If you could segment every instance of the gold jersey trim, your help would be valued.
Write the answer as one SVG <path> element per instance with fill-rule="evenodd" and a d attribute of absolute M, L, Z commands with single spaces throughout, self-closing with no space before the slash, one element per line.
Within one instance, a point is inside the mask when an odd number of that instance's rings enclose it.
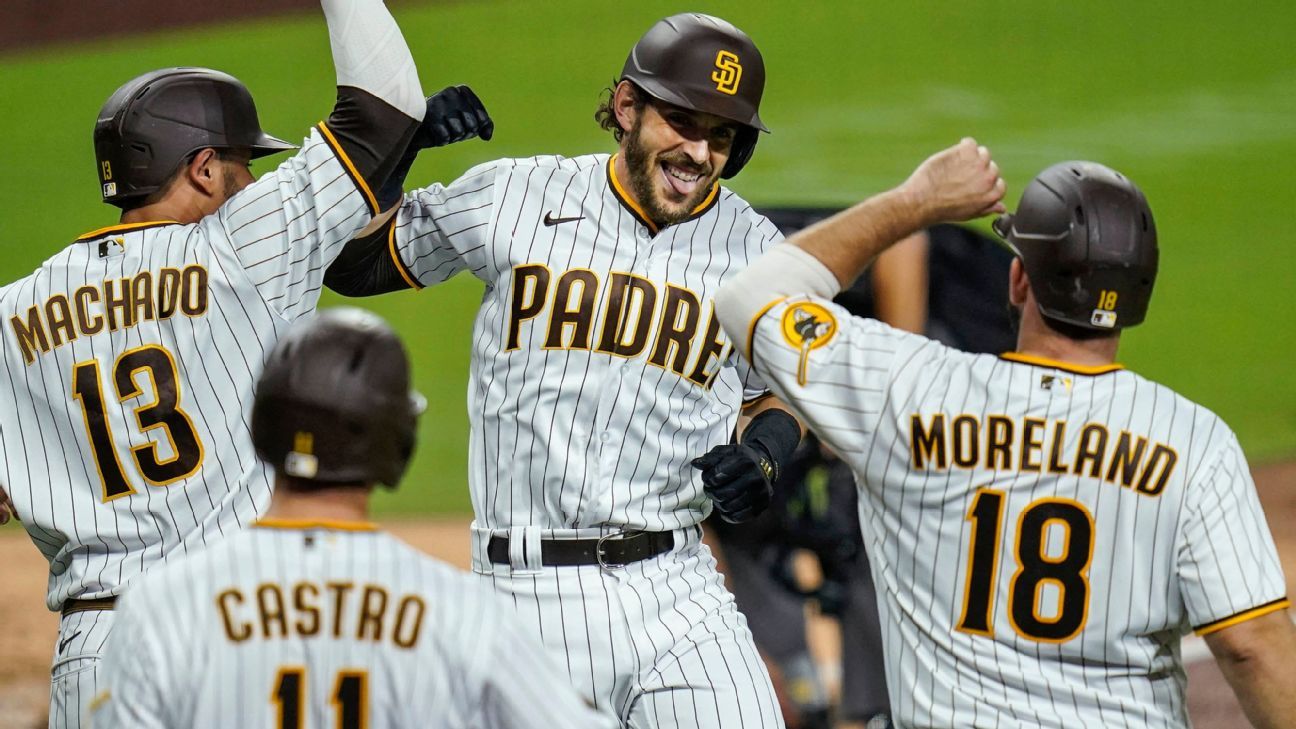
<path fill-rule="evenodd" d="M 397 249 L 396 240 L 396 230 L 397 226 L 395 215 L 390 222 L 388 233 L 388 246 L 390 254 L 397 270 L 407 285 L 412 289 L 419 290 L 425 288 L 417 279 L 409 268 L 401 258 Z"/>
<path fill-rule="evenodd" d="M 1201 637 L 1252 619 L 1289 607 L 1291 602 L 1286 598 L 1281 598 L 1233 615 L 1194 628 L 1194 632 Z"/>
<path fill-rule="evenodd" d="M 757 327 L 761 319 L 771 310 L 776 306 L 789 298 L 785 296 L 781 296 L 771 301 L 762 307 L 752 318 L 749 324 L 747 333 L 748 337 L 746 345 L 746 353 L 748 361 L 754 364 L 754 339 Z"/>
<path fill-rule="evenodd" d="M 263 518 L 254 523 L 254 527 L 281 529 L 293 529 L 297 530 L 310 529 L 323 529 L 359 532 L 371 532 L 379 530 L 374 522 L 325 519 L 297 519 L 275 518 Z"/>
<path fill-rule="evenodd" d="M 650 220 L 646 213 L 642 208 L 627 192 L 617 177 L 615 170 L 615 161 L 619 155 L 615 154 L 609 158 L 607 165 L 607 175 L 611 189 L 618 201 L 632 213 L 641 224 L 648 228 L 651 234 L 656 235 L 659 231 L 658 226 Z M 720 186 L 718 182 L 713 184 L 707 196 L 690 214 L 688 220 L 692 220 L 704 214 L 717 202 Z"/>
<path fill-rule="evenodd" d="M 97 229 L 84 234 L 76 238 L 76 242 L 90 241 L 108 234 L 115 233 L 133 232 L 150 228 L 182 224 L 177 221 L 171 220 L 162 220 L 120 224 Z"/>
<path fill-rule="evenodd" d="M 372 216 L 376 216 L 381 212 L 375 197 L 364 178 L 358 171 L 340 144 L 328 128 L 325 122 L 321 121 L 317 126 L 327 143 L 343 166 L 355 185 L 362 193 Z"/>
<path fill-rule="evenodd" d="M 1015 352 L 1007 352 L 1000 355 L 1000 359 L 1021 363 L 1057 369 L 1077 374 L 1090 375 L 1098 375 L 1123 370 L 1124 366 L 1118 363 L 1114 363 L 1106 365 L 1089 366 L 1065 362 L 1058 360 Z"/>

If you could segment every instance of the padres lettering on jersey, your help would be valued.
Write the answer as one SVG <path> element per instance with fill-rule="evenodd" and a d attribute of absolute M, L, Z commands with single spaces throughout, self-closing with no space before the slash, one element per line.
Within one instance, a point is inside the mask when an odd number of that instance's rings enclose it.
<path fill-rule="evenodd" d="M 1287 606 L 1284 577 L 1242 453 L 1234 436 L 1217 415 L 1119 366 L 1079 367 L 1023 355 L 970 355 L 866 319 L 854 318 L 831 302 L 801 297 L 773 302 L 740 329 L 750 334 L 755 367 L 779 396 L 852 466 L 861 490 L 860 515 L 875 579 L 885 597 L 880 604 L 892 701 L 900 723 L 917 726 L 1179 727 L 1188 723 L 1177 641 L 1190 628 L 1204 634 Z"/>
<path fill-rule="evenodd" d="M 605 525 L 667 531 L 701 522 L 708 503 L 690 460 L 731 437 L 742 401 L 761 395 L 766 387 L 737 356 L 715 317 L 712 299 L 717 286 L 782 237 L 777 229 L 732 192 L 716 187 L 690 220 L 659 231 L 622 191 L 607 154 L 569 159 L 553 157 L 498 161 L 477 167 L 446 188 L 438 185 L 410 194 L 401 210 L 391 242 L 392 256 L 414 286 L 433 285 L 467 268 L 487 286 L 474 326 L 469 413 L 472 426 L 469 475 L 478 527 L 524 526 L 559 529 Z"/>
<path fill-rule="evenodd" d="M 183 560 L 151 571 L 133 584 L 119 604 L 102 669 L 106 691 L 94 715 L 95 727 L 339 727 L 343 729 L 415 727 L 610 727 L 616 722 L 588 709 L 540 646 L 538 637 L 522 631 L 511 610 L 480 581 L 420 553 L 367 523 L 268 520 Z"/>
<path fill-rule="evenodd" d="M 270 476 L 251 449 L 247 412 L 266 351 L 294 319 L 315 310 L 324 270 L 348 239 L 371 219 L 370 191 L 349 173 L 345 153 L 331 143 L 322 123 L 297 154 L 232 198 L 214 214 L 191 226 L 166 221 L 112 226 L 83 235 L 32 274 L 0 289 L 0 365 L 7 393 L 0 401 L 0 476 L 30 536 L 52 565 L 47 605 L 55 611 L 68 599 L 115 596 L 131 578 L 174 551 L 208 544 L 253 520 L 269 500 Z"/>
<path fill-rule="evenodd" d="M 709 387 L 719 368 L 712 366 L 730 350 L 712 310 L 704 327 L 699 329 L 701 302 L 696 292 L 668 283 L 663 293 L 652 280 L 634 274 L 612 273 L 602 288 L 598 274 L 587 269 L 571 269 L 555 278 L 545 264 L 522 264 L 513 268 L 506 351 L 519 349 L 523 323 L 546 318 L 541 316 L 549 309 L 542 343 L 545 350 L 577 349 L 630 358 L 642 355 L 652 342 L 648 363 L 667 369 L 699 386 Z"/>

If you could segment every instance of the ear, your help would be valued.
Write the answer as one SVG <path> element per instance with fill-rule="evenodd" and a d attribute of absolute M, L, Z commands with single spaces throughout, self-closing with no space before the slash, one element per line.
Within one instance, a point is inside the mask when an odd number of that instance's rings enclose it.
<path fill-rule="evenodd" d="M 1020 307 L 1025 305 L 1029 292 L 1029 279 L 1020 258 L 1015 258 L 1011 261 L 1009 283 L 1009 300 L 1012 305 Z"/>
<path fill-rule="evenodd" d="M 628 131 L 633 128 L 635 122 L 642 109 L 635 106 L 639 99 L 638 92 L 630 81 L 623 80 L 616 87 L 613 97 L 613 107 L 617 121 L 623 130 Z"/>
<path fill-rule="evenodd" d="M 205 148 L 196 154 L 188 164 L 185 175 L 187 182 L 207 197 L 213 197 L 223 190 L 222 172 L 220 168 L 220 160 L 215 149 Z"/>

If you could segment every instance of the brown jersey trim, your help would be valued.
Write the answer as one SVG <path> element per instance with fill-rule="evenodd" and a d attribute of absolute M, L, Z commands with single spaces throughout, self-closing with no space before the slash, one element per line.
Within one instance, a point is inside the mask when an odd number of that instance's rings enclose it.
<path fill-rule="evenodd" d="M 1048 358 L 1014 352 L 1007 352 L 998 356 L 1004 360 L 1066 371 L 1076 374 L 1089 375 L 1098 375 L 1123 370 L 1124 366 L 1118 363 L 1114 363 L 1107 365 L 1089 366 L 1076 364 Z"/>
<path fill-rule="evenodd" d="M 391 257 L 399 274 L 408 286 L 413 289 L 418 290 L 425 288 L 417 279 L 414 274 L 404 262 L 399 254 L 396 243 L 396 216 L 395 215 L 389 223 L 388 238 L 388 246 Z"/>
<path fill-rule="evenodd" d="M 329 147 L 333 150 L 334 154 L 342 163 L 345 170 L 355 185 L 361 192 L 369 209 L 371 216 L 377 216 L 380 211 L 375 197 L 364 178 L 358 171 L 349 157 L 327 126 L 322 120 L 317 126 Z"/>
<path fill-rule="evenodd" d="M 1284 597 L 1244 611 L 1195 627 L 1194 632 L 1201 637 L 1246 621 L 1258 617 L 1289 607 L 1291 602 Z"/>
<path fill-rule="evenodd" d="M 610 188 L 620 203 L 642 224 L 655 236 L 659 231 L 658 226 L 649 219 L 646 213 L 642 208 L 625 190 L 615 172 L 615 161 L 619 155 L 614 154 L 609 158 L 607 166 L 607 176 Z M 705 199 L 698 206 L 694 208 L 687 220 L 692 220 L 703 215 L 717 203 L 720 186 L 717 182 L 712 186 Z"/>
<path fill-rule="evenodd" d="M 152 221 L 135 223 L 119 224 L 98 229 L 84 234 L 75 239 L 76 242 L 86 242 L 113 233 L 132 232 L 157 227 L 173 225 L 182 225 L 178 221 L 170 220 Z"/>

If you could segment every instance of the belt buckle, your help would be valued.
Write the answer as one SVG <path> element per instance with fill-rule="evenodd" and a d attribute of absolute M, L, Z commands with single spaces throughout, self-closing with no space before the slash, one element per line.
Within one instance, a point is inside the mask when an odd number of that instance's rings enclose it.
<path fill-rule="evenodd" d="M 607 541 L 614 538 L 624 538 L 624 532 L 614 532 L 598 537 L 596 544 L 595 553 L 597 562 L 601 569 L 608 571 L 625 568 L 625 563 L 615 564 L 610 564 L 605 561 L 604 544 Z"/>

